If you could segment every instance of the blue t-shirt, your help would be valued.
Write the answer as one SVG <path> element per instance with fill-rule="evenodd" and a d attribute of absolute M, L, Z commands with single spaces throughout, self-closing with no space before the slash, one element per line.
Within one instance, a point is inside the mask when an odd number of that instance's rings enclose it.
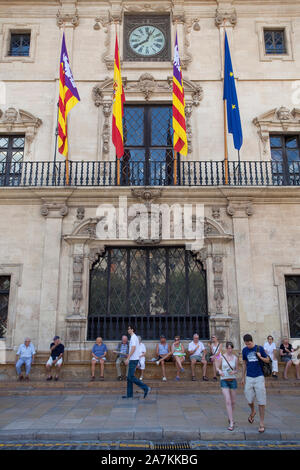
<path fill-rule="evenodd" d="M 243 360 L 247 361 L 247 374 L 245 374 L 249 377 L 256 377 L 263 376 L 263 372 L 258 358 L 256 354 L 257 350 L 257 346 L 255 344 L 254 348 L 251 348 L 251 349 L 247 347 L 243 348 L 242 354 Z M 267 358 L 267 355 L 264 350 L 263 347 L 259 346 L 259 351 L 262 357 Z"/>
<path fill-rule="evenodd" d="M 107 348 L 105 344 L 98 345 L 97 343 L 93 345 L 92 352 L 96 357 L 100 357 L 104 355 L 104 354 L 107 350 Z"/>

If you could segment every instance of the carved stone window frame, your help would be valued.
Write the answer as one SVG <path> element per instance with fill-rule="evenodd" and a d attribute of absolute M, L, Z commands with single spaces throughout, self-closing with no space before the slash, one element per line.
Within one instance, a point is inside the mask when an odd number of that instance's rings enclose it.
<path fill-rule="evenodd" d="M 27 23 L 7 23 L 2 25 L 2 42 L 1 51 L 0 62 L 4 62 L 9 63 L 14 62 L 31 63 L 35 62 L 36 58 L 37 44 L 37 36 L 39 35 L 40 29 L 39 24 Z M 9 51 L 11 35 L 13 33 L 30 33 L 30 43 L 29 56 L 12 56 L 8 55 Z"/>
<path fill-rule="evenodd" d="M 293 33 L 293 25 L 292 21 L 273 21 L 265 22 L 256 21 L 255 24 L 256 32 L 258 37 L 259 57 L 260 61 L 265 62 L 270 62 L 275 60 L 286 61 L 294 61 Z M 286 54 L 267 54 L 265 48 L 264 30 L 284 30 L 286 50 Z"/>
<path fill-rule="evenodd" d="M 297 340 L 300 338 L 290 338 L 290 331 L 288 310 L 287 297 L 286 287 L 285 280 L 285 276 L 294 275 L 300 276 L 300 265 L 291 264 L 281 265 L 273 264 L 273 274 L 274 284 L 277 288 L 278 298 L 278 304 L 279 314 L 281 329 L 281 338 L 286 336 L 293 340 L 293 339 Z"/>
<path fill-rule="evenodd" d="M 69 285 L 68 300 L 70 307 L 70 313 L 66 320 L 68 331 L 72 331 L 72 335 L 67 335 L 68 348 L 84 349 L 87 342 L 87 323 L 89 302 L 90 270 L 92 265 L 105 251 L 106 247 L 122 246 L 126 247 L 151 246 L 163 247 L 172 245 L 172 241 L 156 240 L 101 240 L 96 237 L 96 226 L 99 221 L 98 217 L 84 219 L 76 225 L 71 233 L 64 235 L 64 241 L 70 245 L 70 277 L 71 281 Z M 207 273 L 207 288 L 208 310 L 211 331 L 215 333 L 224 332 L 224 340 L 230 340 L 232 317 L 227 314 L 229 302 L 227 288 L 227 252 L 226 245 L 232 242 L 234 236 L 227 231 L 222 222 L 206 217 L 204 230 L 205 236 L 205 242 L 203 248 L 193 252 L 198 260 L 201 261 Z M 143 203 L 158 199 L 162 196 L 161 190 L 152 194 L 153 188 L 140 188 L 135 197 L 139 200 L 143 199 Z M 176 240 L 176 245 L 185 245 L 185 240 Z"/>
<path fill-rule="evenodd" d="M 18 110 L 12 107 L 3 112 L 0 108 L 0 134 L 25 134 L 25 144 L 24 155 L 28 160 L 32 155 L 32 144 L 38 130 L 42 123 L 42 120 L 36 117 L 27 111 L 20 109 Z"/>
<path fill-rule="evenodd" d="M 284 106 L 280 106 L 282 107 L 273 109 L 257 117 L 253 120 L 253 124 L 258 128 L 257 132 L 260 138 L 261 144 L 261 159 L 267 161 L 271 160 L 270 134 L 300 134 L 300 109 L 295 108 L 291 110 Z"/>
<path fill-rule="evenodd" d="M 139 80 L 133 80 L 123 77 L 123 85 L 127 103 L 151 103 L 155 104 L 172 102 L 172 76 L 168 76 L 166 80 L 158 80 L 150 73 L 147 72 L 140 75 Z M 92 98 L 96 107 L 102 107 L 103 115 L 103 122 L 102 129 L 99 128 L 99 133 L 102 138 L 102 149 L 98 148 L 98 159 L 103 161 L 113 157 L 110 152 L 111 148 L 110 142 L 111 124 L 112 101 L 113 85 L 113 79 L 108 78 L 93 87 L 92 94 Z M 188 144 L 188 152 L 190 156 L 193 150 L 192 145 L 193 131 L 191 118 L 194 107 L 198 107 L 203 98 L 203 89 L 199 81 L 191 81 L 183 78 L 183 83 L 185 95 L 185 103 L 186 125 Z"/>
<path fill-rule="evenodd" d="M 7 333 L 5 337 L 0 339 L 0 351 L 3 349 L 12 349 L 14 342 L 14 337 L 16 322 L 17 314 L 18 288 L 21 286 L 23 265 L 21 264 L 7 264 L 3 263 L 5 264 L 0 264 L 0 276 L 10 276 L 10 283 L 9 302 L 8 306 L 7 329 Z"/>

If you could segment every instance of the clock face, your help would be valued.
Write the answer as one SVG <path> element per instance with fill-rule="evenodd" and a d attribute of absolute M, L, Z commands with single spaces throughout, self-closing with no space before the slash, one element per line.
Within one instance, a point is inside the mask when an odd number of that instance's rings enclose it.
<path fill-rule="evenodd" d="M 132 31 L 129 37 L 129 44 L 132 50 L 137 54 L 141 56 L 153 56 L 161 52 L 164 47 L 166 43 L 165 37 L 162 31 L 154 26 L 148 25 L 144 25 L 136 28 Z"/>

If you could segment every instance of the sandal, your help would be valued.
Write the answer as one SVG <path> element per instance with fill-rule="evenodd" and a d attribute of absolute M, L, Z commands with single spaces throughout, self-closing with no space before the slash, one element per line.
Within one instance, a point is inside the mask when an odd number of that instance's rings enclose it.
<path fill-rule="evenodd" d="M 203 376 L 203 381 L 209 381 L 208 377 L 207 376 Z"/>
<path fill-rule="evenodd" d="M 263 433 L 265 431 L 265 427 L 264 426 L 260 426 L 258 431 L 259 433 Z"/>
<path fill-rule="evenodd" d="M 196 381 L 196 380 L 195 376 L 192 376 L 192 381 Z"/>
<path fill-rule="evenodd" d="M 233 425 L 228 427 L 227 429 L 230 431 L 233 431 L 234 429 L 234 423 Z"/>
<path fill-rule="evenodd" d="M 256 415 L 256 411 L 253 416 L 251 413 L 248 418 L 248 422 L 251 424 L 253 424 L 255 415 Z"/>

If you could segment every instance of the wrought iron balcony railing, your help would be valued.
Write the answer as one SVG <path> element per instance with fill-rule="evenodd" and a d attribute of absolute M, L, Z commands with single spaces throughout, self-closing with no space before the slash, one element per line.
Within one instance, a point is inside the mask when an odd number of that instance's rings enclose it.
<path fill-rule="evenodd" d="M 176 178 L 174 178 L 173 164 L 165 161 L 137 162 L 121 162 L 120 169 L 120 185 L 125 186 L 171 186 L 176 184 L 180 186 L 217 186 L 221 185 L 240 186 L 300 186 L 300 161 L 291 162 L 287 169 L 282 162 L 268 161 L 229 161 L 227 172 L 224 161 L 191 161 L 187 160 L 178 162 L 177 167 Z M 0 186 L 15 187 L 35 187 L 66 186 L 66 162 L 44 162 L 0 162 Z M 69 186 L 117 186 L 117 165 L 115 161 L 69 161 Z"/>

